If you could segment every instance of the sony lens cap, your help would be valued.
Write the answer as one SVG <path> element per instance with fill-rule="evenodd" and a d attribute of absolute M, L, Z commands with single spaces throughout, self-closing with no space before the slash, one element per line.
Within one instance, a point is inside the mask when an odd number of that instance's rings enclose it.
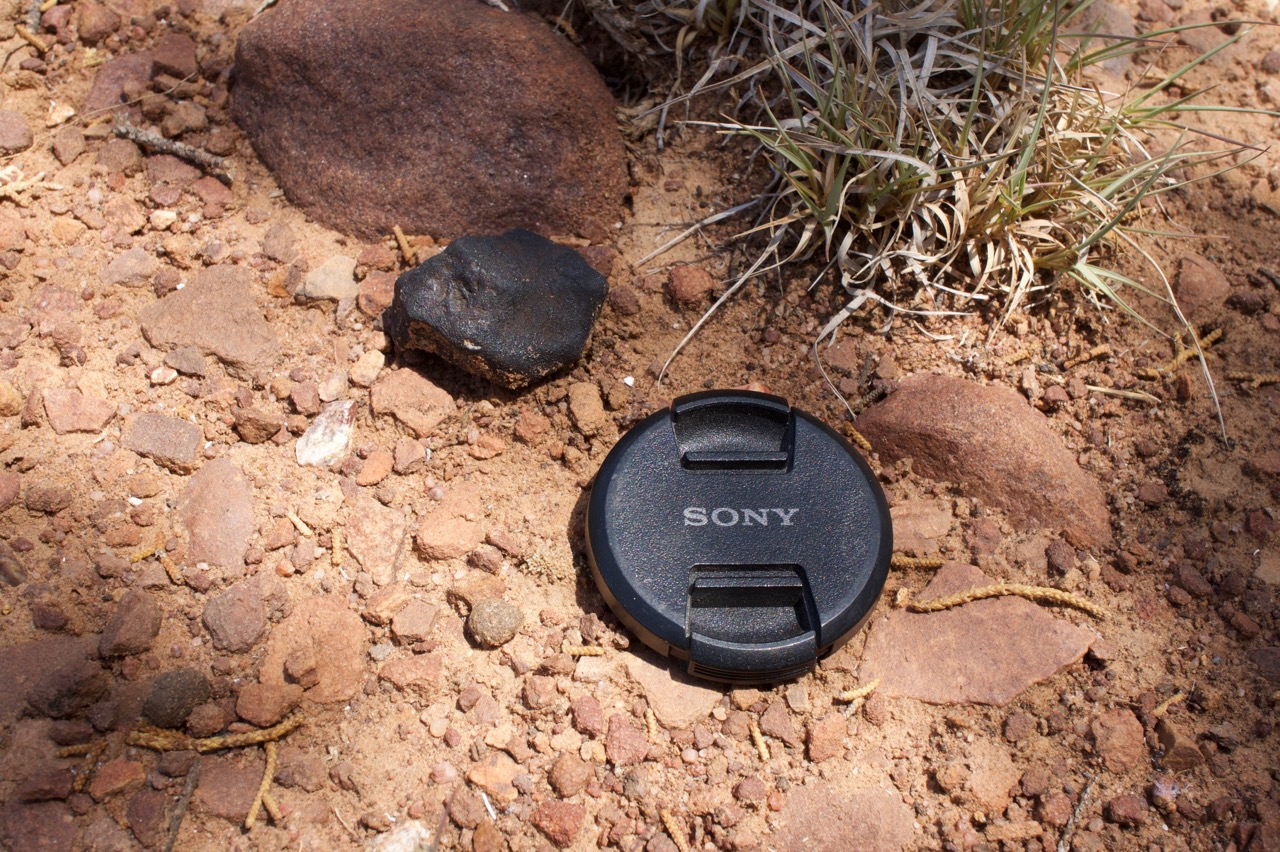
<path fill-rule="evenodd" d="M 736 684 L 769 683 L 800 676 L 852 636 L 869 615 L 884 586 L 892 552 L 891 520 L 885 496 L 865 460 L 833 430 L 774 395 L 745 391 L 709 391 L 676 398 L 671 407 L 647 417 L 626 434 L 606 457 L 596 478 L 587 511 L 587 552 L 595 580 L 614 613 L 651 648 L 686 661 L 690 674 Z"/>

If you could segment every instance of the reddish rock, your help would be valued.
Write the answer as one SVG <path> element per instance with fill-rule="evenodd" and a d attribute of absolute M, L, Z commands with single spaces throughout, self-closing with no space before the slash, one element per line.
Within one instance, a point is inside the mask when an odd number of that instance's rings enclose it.
<path fill-rule="evenodd" d="M 1203 257 L 1196 255 L 1189 255 L 1181 259 L 1178 272 L 1173 283 L 1174 291 L 1180 307 L 1188 317 L 1205 317 L 1221 306 L 1231 292 L 1230 282 L 1217 266 Z"/>
<path fill-rule="evenodd" d="M 1058 792 L 1041 799 L 1036 809 L 1036 815 L 1039 821 L 1053 828 L 1060 828 L 1066 825 L 1074 810 L 1074 806 L 1070 798 L 1063 793 Z"/>
<path fill-rule="evenodd" d="M 224 567 L 238 568 L 242 566 L 249 538 L 255 531 L 252 502 L 253 492 L 248 480 L 234 464 L 225 458 L 218 458 L 206 464 L 191 478 L 178 501 L 177 515 L 188 536 L 188 559 L 192 564 L 203 562 Z"/>
<path fill-rule="evenodd" d="M 20 491 L 21 478 L 18 473 L 10 471 L 0 471 L 0 513 L 16 502 Z"/>
<path fill-rule="evenodd" d="M 1161 482 L 1146 482 L 1139 486 L 1137 492 L 1137 496 L 1140 501 L 1149 506 L 1155 507 L 1167 502 L 1169 495 L 1167 488 Z"/>
<path fill-rule="evenodd" d="M 98 663 L 81 658 L 73 660 L 46 672 L 32 687 L 26 698 L 33 709 L 46 716 L 57 719 L 68 717 L 87 708 L 106 693 L 110 682 L 107 674 Z"/>
<path fill-rule="evenodd" d="M 916 833 L 914 813 L 903 802 L 896 791 L 872 787 L 848 793 L 828 780 L 793 786 L 779 815 L 780 830 L 770 839 L 770 845 L 779 849 L 803 849 L 812 852 L 843 852 L 850 848 L 850 838 L 857 838 L 857 848 L 887 852 L 913 847 Z"/>
<path fill-rule="evenodd" d="M 237 698 L 236 712 L 242 719 L 260 727 L 268 727 L 282 720 L 299 702 L 303 693 L 303 687 L 292 683 L 272 684 L 253 683 L 245 685 Z"/>
<path fill-rule="evenodd" d="M 668 291 L 673 301 L 682 305 L 693 305 L 701 303 L 712 293 L 716 285 L 716 280 L 707 270 L 698 266 L 676 265 L 670 270 Z"/>
<path fill-rule="evenodd" d="M 45 391 L 43 395 L 44 410 L 50 426 L 58 434 L 77 432 L 97 433 L 101 431 L 116 415 L 116 405 L 109 401 L 87 396 L 75 390 L 51 389 Z"/>
<path fill-rule="evenodd" d="M 591 736 L 597 736 L 606 730 L 605 720 L 602 707 L 597 699 L 593 695 L 583 695 L 575 696 L 571 701 L 570 708 L 575 729 L 581 733 Z"/>
<path fill-rule="evenodd" d="M 1093 633 L 1052 615 L 1050 611 L 1022 598 L 1007 597 L 978 601 L 937 613 L 914 613 L 896 609 L 874 626 L 867 640 L 861 671 L 862 680 L 881 679 L 877 692 L 890 697 L 908 697 L 932 703 L 976 703 L 1004 705 L 1033 684 L 1053 676 L 1060 669 L 1080 660 L 1093 640 Z M 950 561 L 939 570 L 930 584 L 915 596 L 920 600 L 930 600 L 976 587 L 990 585 L 992 581 L 978 569 Z"/>
<path fill-rule="evenodd" d="M 126 88 L 146 88 L 151 78 L 152 58 L 149 52 L 139 52 L 112 57 L 98 68 L 89 91 L 82 106 L 81 112 L 87 114 L 115 108 L 123 108 L 123 93 Z"/>
<path fill-rule="evenodd" d="M 961 379 L 935 375 L 909 376 L 889 398 L 865 411 L 857 420 L 858 428 L 887 462 L 910 456 L 915 471 L 931 478 L 955 482 L 978 499 L 1004 510 L 1013 522 L 1023 527 L 1040 526 L 1063 528 L 1073 544 L 1090 547 L 1106 544 L 1111 539 L 1107 506 L 1101 489 L 1082 469 L 1049 426 L 1046 418 L 1014 391 L 998 386 L 985 386 Z"/>
<path fill-rule="evenodd" d="M 244 580 L 209 600 L 204 609 L 203 622 L 210 634 L 216 648 L 234 653 L 248 651 L 257 644 L 267 626 L 268 616 L 262 597 L 259 583 L 251 580 Z"/>
<path fill-rule="evenodd" d="M 193 810 L 240 825 L 246 817 L 260 783 L 263 769 L 261 761 L 256 758 L 243 762 L 233 762 L 233 758 L 205 758 L 192 804 Z"/>
<path fill-rule="evenodd" d="M 151 459 L 176 473 L 187 474 L 193 472 L 200 462 L 199 450 L 203 442 L 203 434 L 198 426 L 180 418 L 156 413 L 139 413 L 128 416 L 122 433 L 121 444 L 124 448 Z"/>
<path fill-rule="evenodd" d="M 5 839 L 10 850 L 47 850 L 51 852 L 73 849 L 77 846 L 78 827 L 72 811 L 64 802 L 44 802 L 29 804 L 11 802 L 3 806 L 2 816 Z"/>
<path fill-rule="evenodd" d="M 390 474 L 393 466 L 393 455 L 385 450 L 377 450 L 369 454 L 356 477 L 356 484 L 365 487 L 370 487 L 378 484 Z"/>
<path fill-rule="evenodd" d="M 456 407 L 453 399 L 448 393 L 425 377 L 411 369 L 400 369 L 386 373 L 371 387 L 370 400 L 372 411 L 377 416 L 391 415 L 420 438 L 429 436 L 441 422 L 455 413 Z"/>
<path fill-rule="evenodd" d="M 379 673 L 379 679 L 391 685 L 397 690 L 424 699 L 432 697 L 436 691 L 441 669 L 440 661 L 432 655 L 419 655 L 413 657 L 391 661 L 385 664 Z"/>
<path fill-rule="evenodd" d="M 234 421 L 234 427 L 241 440 L 248 444 L 260 444 L 269 440 L 278 433 L 285 423 L 284 417 L 273 412 L 267 412 L 253 406 L 246 408 L 234 408 L 232 414 Z"/>
<path fill-rule="evenodd" d="M 111 796 L 141 788 L 146 778 L 146 771 L 143 765 L 139 762 L 122 758 L 116 758 L 98 767 L 89 782 L 87 791 L 94 800 L 100 802 Z"/>
<path fill-rule="evenodd" d="M 72 793 L 75 775 L 70 768 L 41 771 L 29 776 L 18 784 L 16 793 L 18 801 L 27 803 L 56 800 L 65 800 Z"/>
<path fill-rule="evenodd" d="M 631 723 L 626 717 L 616 714 L 609 718 L 608 731 L 605 740 L 605 748 L 608 759 L 616 768 L 640 763 L 647 756 L 649 747 L 645 734 Z"/>
<path fill-rule="evenodd" d="M 56 514 L 70 507 L 73 501 L 74 496 L 72 491 L 66 487 L 44 484 L 33 484 L 27 490 L 24 500 L 25 507 L 31 512 L 51 514 Z"/>
<path fill-rule="evenodd" d="M 143 308 L 138 316 L 143 334 L 152 346 L 164 350 L 192 347 L 223 362 L 233 374 L 248 379 L 256 367 L 269 365 L 280 351 L 272 326 L 264 319 L 255 299 L 250 271 L 246 266 L 216 265 L 199 272 L 186 286 Z"/>
<path fill-rule="evenodd" d="M 688 729 L 707 718 L 722 699 L 724 691 L 706 682 L 692 677 L 647 652 L 638 651 L 627 655 L 626 664 L 627 673 L 641 688 L 658 721 L 669 729 Z"/>
<path fill-rule="evenodd" d="M 751 804 L 759 804 L 767 798 L 770 789 L 757 775 L 750 775 L 738 782 L 733 789 L 733 796 L 740 801 Z"/>
<path fill-rule="evenodd" d="M 22 113 L 11 110 L 0 110 L 0 153 L 7 154 L 15 154 L 30 148 L 34 141 L 32 130 L 25 117 Z"/>
<path fill-rule="evenodd" d="M 375 583 L 383 586 L 395 581 L 394 569 L 405 535 L 407 520 L 404 513 L 383 505 L 371 497 L 362 494 L 349 499 L 350 507 L 346 514 L 346 548 L 364 570 L 370 573 Z"/>
<path fill-rule="evenodd" d="M 439 614 L 439 607 L 420 600 L 413 600 L 397 613 L 391 621 L 391 629 L 393 637 L 398 644 L 407 645 L 426 640 L 430 636 Z"/>
<path fill-rule="evenodd" d="M 396 276 L 388 272 L 375 271 L 369 273 L 360 284 L 357 302 L 359 309 L 369 317 L 374 318 L 381 316 L 386 309 L 390 307 L 394 297 L 394 287 Z"/>
<path fill-rule="evenodd" d="M 296 788 L 314 793 L 323 788 L 328 780 L 328 770 L 320 757 L 291 746 L 284 746 L 280 750 L 275 777 L 275 782 L 286 788 Z"/>
<path fill-rule="evenodd" d="M 1137 766 L 1147 756 L 1142 724 L 1132 712 L 1126 709 L 1114 709 L 1103 713 L 1090 725 L 1096 751 L 1106 767 L 1111 772 L 1122 773 Z"/>
<path fill-rule="evenodd" d="M 1164 753 L 1159 764 L 1167 770 L 1178 772 L 1195 768 L 1204 762 L 1204 756 L 1196 744 L 1195 738 L 1180 726 L 1166 718 L 1162 718 L 1156 725 L 1156 731 Z"/>
<path fill-rule="evenodd" d="M 99 652 L 102 657 L 112 657 L 139 654 L 149 649 L 160 631 L 163 613 L 155 598 L 149 593 L 138 590 L 131 590 L 122 597 L 101 635 L 99 645 Z"/>
<path fill-rule="evenodd" d="M 87 44 L 96 44 L 113 34 L 119 29 L 121 22 L 120 16 L 102 4 L 91 0 L 78 5 L 79 14 L 78 19 L 78 34 L 81 41 Z"/>
<path fill-rule="evenodd" d="M 167 837 L 168 822 L 166 812 L 168 798 L 163 791 L 152 789 L 145 789 L 132 796 L 126 810 L 126 818 L 129 828 L 140 843 L 146 848 L 162 848 Z"/>
<path fill-rule="evenodd" d="M 1249 652 L 1248 656 L 1258 667 L 1261 674 L 1273 683 L 1280 683 L 1280 647 L 1266 647 L 1255 649 Z"/>
<path fill-rule="evenodd" d="M 488 756 L 473 765 L 468 772 L 468 781 L 483 790 L 491 797 L 504 804 L 510 803 L 518 797 L 519 793 L 512 783 L 521 768 L 510 756 L 503 752 L 490 752 Z"/>
<path fill-rule="evenodd" d="M 532 15 L 438 0 L 409 4 L 386 0 L 300 3 L 289 15 L 261 15 L 244 28 L 238 39 L 232 113 L 293 204 L 322 223 L 348 233 L 381 237 L 399 223 L 408 232 L 454 237 L 474 232 L 497 233 L 520 226 L 548 234 L 599 232 L 616 219 L 627 184 L 624 149 L 616 127 L 614 100 L 587 59 Z M 397 92 L 432 91 L 434 97 L 404 100 Z M 352 57 L 360 57 L 358 75 L 352 75 Z M 459 45 L 483 46 L 476 50 L 458 50 Z M 459 131 L 440 135 L 446 125 Z"/>
<path fill-rule="evenodd" d="M 560 755 L 556 760 L 549 774 L 549 781 L 553 789 L 563 798 L 570 798 L 583 791 L 594 776 L 594 772 L 592 766 L 575 754 L 567 752 Z"/>
<path fill-rule="evenodd" d="M 834 712 L 816 720 L 810 720 L 807 727 L 807 743 L 809 758 L 815 762 L 822 762 L 844 754 L 844 741 L 848 734 L 848 722 L 842 714 Z"/>
<path fill-rule="evenodd" d="M 166 74 L 179 79 L 194 77 L 197 72 L 196 46 L 191 37 L 185 34 L 170 31 L 158 38 L 152 49 L 153 68 L 156 73 Z"/>
<path fill-rule="evenodd" d="M 772 701 L 760 719 L 759 726 L 762 733 L 781 740 L 791 746 L 798 745 L 801 740 L 800 733 L 790 712 L 781 700 Z"/>
<path fill-rule="evenodd" d="M 303 654 L 310 662 L 316 684 L 305 688 L 307 698 L 322 704 L 350 700 L 363 683 L 366 629 L 358 615 L 349 608 L 344 597 L 337 594 L 306 599 L 297 603 L 289 616 L 273 628 L 259 674 L 259 682 L 278 684 L 286 682 L 290 678 L 285 664 L 297 654 Z"/>
<path fill-rule="evenodd" d="M 565 848 L 571 846 L 581 827 L 586 815 L 585 808 L 581 805 L 560 801 L 545 801 L 537 807 L 532 817 L 532 822 L 556 847 Z"/>

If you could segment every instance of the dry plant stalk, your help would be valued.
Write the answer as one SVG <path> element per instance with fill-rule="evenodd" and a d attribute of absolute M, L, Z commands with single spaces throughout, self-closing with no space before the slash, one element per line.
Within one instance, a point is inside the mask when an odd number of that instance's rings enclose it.
<path fill-rule="evenodd" d="M 680 852 L 691 852 L 685 828 L 669 809 L 662 809 L 659 813 L 662 822 L 666 831 Z"/>
<path fill-rule="evenodd" d="M 277 758 L 277 751 L 275 742 L 269 741 L 263 744 L 266 757 L 266 762 L 263 775 L 244 823 L 244 827 L 247 831 L 253 828 L 275 773 Z"/>
<path fill-rule="evenodd" d="M 305 723 L 305 717 L 301 712 L 292 714 L 278 724 L 268 728 L 240 733 L 224 734 L 206 738 L 196 739 L 174 731 L 147 726 L 141 726 L 130 733 L 126 739 L 127 744 L 159 751 L 192 750 L 202 754 L 219 750 L 257 745 L 279 740 Z"/>
<path fill-rule="evenodd" d="M 1187 698 L 1187 694 L 1183 691 L 1179 691 L 1156 706 L 1152 711 L 1152 716 L 1157 719 L 1164 716 L 1172 705 L 1182 702 Z"/>
<path fill-rule="evenodd" d="M 974 588 L 941 598 L 928 601 L 914 601 L 908 604 L 908 609 L 914 612 L 925 613 L 942 611 L 974 601 L 1003 596 L 1019 596 L 1035 601 L 1066 606 L 1078 609 L 1100 619 L 1105 618 L 1107 614 L 1103 608 L 1081 597 L 1055 588 L 1029 585 L 999 583 L 992 585 Z"/>
<path fill-rule="evenodd" d="M 562 652 L 567 655 L 575 657 L 596 657 L 605 655 L 605 648 L 597 646 L 581 646 L 569 645 L 563 647 Z"/>
<path fill-rule="evenodd" d="M 880 680 L 874 679 L 868 683 L 859 687 L 841 693 L 836 696 L 836 700 L 847 703 L 859 700 L 868 696 L 878 687 Z"/>
<path fill-rule="evenodd" d="M 1071 369 L 1092 360 L 1111 354 L 1111 347 L 1106 344 L 1101 344 L 1075 357 L 1064 363 L 1063 370 Z"/>
<path fill-rule="evenodd" d="M 72 791 L 77 793 L 83 791 L 92 775 L 98 761 L 106 750 L 108 744 L 105 739 L 92 745 L 86 753 L 73 782 Z"/>
<path fill-rule="evenodd" d="M 756 720 L 752 719 L 750 723 L 750 733 L 759 757 L 761 761 L 767 763 L 771 757 L 770 750 Z"/>
<path fill-rule="evenodd" d="M 417 266 L 417 257 L 416 253 L 410 245 L 405 234 L 398 224 L 393 227 L 393 233 L 400 251 L 407 265 L 412 266 Z"/>
<path fill-rule="evenodd" d="M 652 708 L 647 707 L 644 714 L 648 741 L 652 744 L 658 743 L 660 730 L 656 717 Z"/>
<path fill-rule="evenodd" d="M 940 557 L 913 557 L 898 553 L 894 553 L 891 558 L 890 567 L 896 569 L 934 569 L 939 568 L 943 565 L 945 560 Z"/>
<path fill-rule="evenodd" d="M 30 29 L 22 24 L 15 25 L 15 32 L 42 55 L 48 52 L 49 46 L 45 44 L 43 40 Z"/>
<path fill-rule="evenodd" d="M 858 430 L 851 425 L 846 425 L 846 431 L 849 438 L 853 443 L 865 452 L 870 453 L 874 452 L 872 445 Z"/>
<path fill-rule="evenodd" d="M 216 156 L 188 144 L 168 139 L 156 133 L 139 128 L 119 116 L 114 128 L 115 134 L 158 153 L 171 155 L 188 161 L 213 174 L 229 177 L 226 158 Z"/>
<path fill-rule="evenodd" d="M 1246 382 L 1253 389 L 1257 389 L 1263 386 L 1280 383 L 1280 373 L 1229 372 L 1227 375 L 1228 380 Z"/>
<path fill-rule="evenodd" d="M 294 511 L 290 510 L 286 512 L 285 516 L 294 526 L 298 533 L 304 537 L 311 537 L 313 533 L 309 526 L 304 522 L 300 518 Z"/>

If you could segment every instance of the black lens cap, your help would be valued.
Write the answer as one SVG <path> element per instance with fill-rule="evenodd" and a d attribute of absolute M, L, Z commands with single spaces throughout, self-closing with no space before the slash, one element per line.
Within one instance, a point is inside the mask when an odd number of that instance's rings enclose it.
<path fill-rule="evenodd" d="M 691 675 L 738 684 L 769 683 L 800 676 L 853 635 L 869 615 L 884 586 L 892 552 L 892 523 L 884 494 L 865 460 L 834 431 L 775 395 L 737 390 L 700 392 L 675 399 L 671 407 L 647 417 L 626 434 L 606 457 L 596 478 L 587 511 L 587 552 L 595 580 L 614 613 L 651 648 L 686 661 Z"/>

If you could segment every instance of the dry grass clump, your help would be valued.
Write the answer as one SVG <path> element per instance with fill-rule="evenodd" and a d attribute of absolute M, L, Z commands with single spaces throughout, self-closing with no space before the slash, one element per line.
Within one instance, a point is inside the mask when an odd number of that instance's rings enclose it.
<path fill-rule="evenodd" d="M 801 0 L 789 3 L 766 0 L 583 0 L 594 16 L 626 21 L 678 55 L 694 40 L 715 41 L 705 73 L 676 102 L 713 90 L 725 93 L 723 120 L 703 123 L 725 134 L 749 137 L 770 160 L 774 177 L 758 227 L 764 248 L 707 316 L 755 274 L 797 261 L 820 261 L 816 282 L 834 269 L 848 299 L 819 335 L 821 341 L 863 306 L 884 306 L 890 323 L 898 313 L 935 314 L 971 310 L 982 302 L 997 304 L 1005 317 L 1068 277 L 1098 306 L 1132 311 L 1129 291 L 1146 288 L 1109 267 L 1106 256 L 1119 242 L 1146 255 L 1133 237 L 1142 212 L 1194 175 L 1203 180 L 1208 170 L 1191 168 L 1222 159 L 1221 168 L 1232 168 L 1239 146 L 1193 151 L 1178 117 L 1193 108 L 1193 95 L 1170 99 L 1167 92 L 1183 74 L 1209 58 L 1201 55 L 1142 91 L 1105 92 L 1088 81 L 1086 70 L 1105 59 L 1150 49 L 1179 28 L 1130 40 L 1071 30 L 1073 19 L 1094 0 Z M 1174 131 L 1162 153 L 1147 148 L 1155 131 Z M 1178 309 L 1155 262 L 1162 284 L 1150 293 Z"/>

